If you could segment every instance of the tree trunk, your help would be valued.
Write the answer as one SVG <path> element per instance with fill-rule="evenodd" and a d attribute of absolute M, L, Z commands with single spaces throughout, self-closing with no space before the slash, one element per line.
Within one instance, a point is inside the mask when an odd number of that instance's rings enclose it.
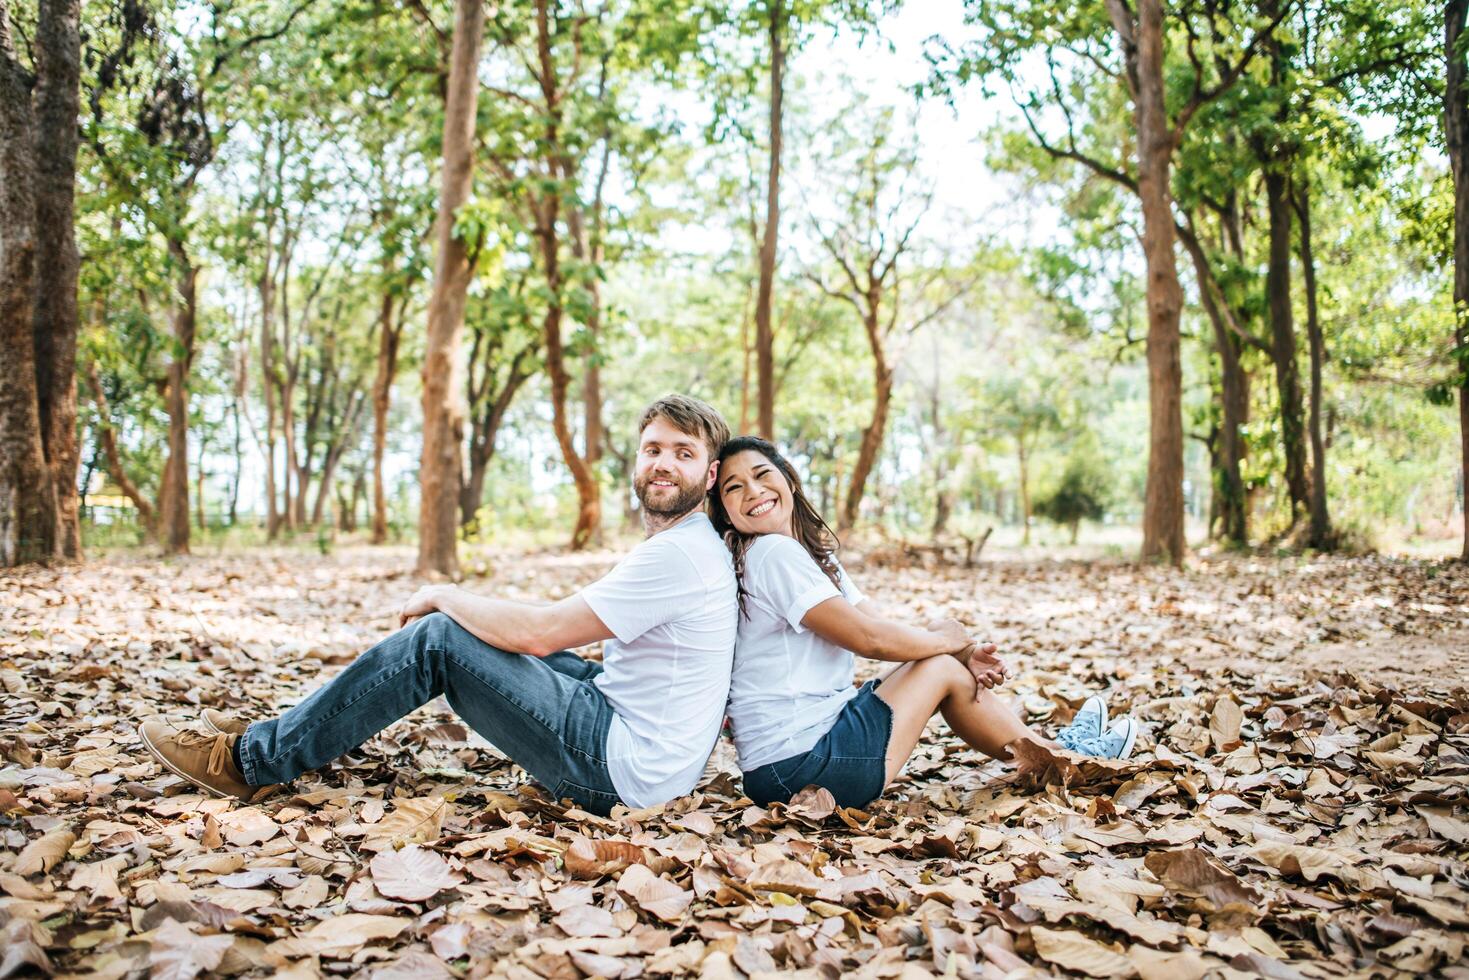
<path fill-rule="evenodd" d="M 551 393 L 553 431 L 576 488 L 580 506 L 570 545 L 574 551 L 586 547 L 600 529 L 600 489 L 593 470 L 575 448 L 568 415 L 567 397 L 570 380 L 566 368 L 562 332 L 564 279 L 559 260 L 560 239 L 557 226 L 561 205 L 560 191 L 552 187 L 536 206 L 535 233 L 540 249 L 548 297 L 543 323 L 546 364 Z M 546 0 L 537 0 L 536 11 L 539 78 L 546 109 L 544 141 L 548 172 L 567 180 L 571 175 L 571 169 L 564 160 L 560 136 L 562 110 L 552 49 Z"/>
<path fill-rule="evenodd" d="M 1242 547 L 1248 546 L 1249 506 L 1241 469 L 1247 452 L 1241 432 L 1248 421 L 1249 403 L 1249 379 L 1241 363 L 1242 341 L 1228 326 L 1222 304 L 1227 300 L 1215 293 L 1215 283 L 1201 244 L 1192 233 L 1181 236 L 1194 264 L 1201 300 L 1211 324 L 1221 368 L 1221 415 L 1215 484 L 1222 538 L 1231 545 Z"/>
<path fill-rule="evenodd" d="M 80 59 L 79 0 L 41 0 L 36 35 L 36 87 L 34 92 L 36 236 L 35 270 L 37 278 L 34 325 L 37 389 L 43 446 L 56 500 L 60 558 L 80 559 L 81 549 L 76 481 L 80 455 L 76 431 L 76 353 L 78 326 L 77 293 L 79 261 L 74 228 L 74 197 L 78 136 Z"/>
<path fill-rule="evenodd" d="M 1174 228 L 1169 180 L 1174 139 L 1164 100 L 1163 10 L 1159 0 L 1138 0 L 1136 20 L 1124 0 L 1107 0 L 1107 9 L 1127 51 L 1128 70 L 1133 90 L 1137 134 L 1138 190 L 1144 218 L 1143 242 L 1146 259 L 1148 320 L 1147 355 L 1149 381 L 1150 445 L 1144 516 L 1142 557 L 1181 563 L 1186 545 L 1184 538 L 1182 384 L 1180 353 L 1180 315 L 1183 301 L 1174 256 Z"/>
<path fill-rule="evenodd" d="M 772 310 L 772 295 L 778 240 L 783 102 L 784 36 L 786 16 L 782 0 L 769 0 L 769 33 L 771 50 L 769 108 L 770 145 L 766 216 L 759 259 L 759 280 L 755 312 L 758 389 L 758 422 L 760 435 L 767 440 L 774 440 L 774 376 Z"/>
<path fill-rule="evenodd" d="M 392 384 L 396 373 L 398 349 L 402 327 L 404 299 L 399 306 L 396 326 L 393 313 L 393 294 L 385 289 L 382 298 L 379 329 L 379 342 L 372 398 L 374 422 L 373 449 L 373 507 L 371 544 L 384 544 L 387 539 L 387 505 L 383 466 L 386 446 L 387 420 L 390 407 Z"/>
<path fill-rule="evenodd" d="M 189 553 L 190 531 L 188 461 L 188 387 L 197 325 L 197 305 L 196 290 L 198 273 L 181 241 L 173 240 L 167 244 L 174 265 L 176 294 L 172 318 L 173 338 L 178 350 L 168 365 L 165 404 L 168 421 L 168 457 L 163 468 L 163 482 L 160 493 L 160 516 L 161 542 L 166 554 L 185 554 Z"/>
<path fill-rule="evenodd" d="M 273 542 L 278 539 L 281 523 L 275 474 L 277 412 L 276 407 L 276 391 L 277 385 L 274 346 L 273 310 L 274 306 L 273 281 L 267 252 L 266 267 L 260 278 L 258 287 L 261 309 L 260 348 L 261 382 L 266 408 L 266 426 L 262 447 L 264 459 L 264 482 L 267 540 Z"/>
<path fill-rule="evenodd" d="M 135 505 L 146 539 L 153 540 L 157 534 L 157 518 L 154 506 L 142 493 L 125 472 L 117 444 L 115 431 L 112 425 L 109 405 L 95 363 L 86 362 L 87 378 L 93 394 L 94 403 L 98 416 L 96 431 L 101 445 L 108 474 L 120 490 Z"/>
<path fill-rule="evenodd" d="M 1266 286 L 1271 325 L 1272 351 L 1278 390 L 1282 445 L 1285 462 L 1285 476 L 1293 523 L 1306 513 L 1309 507 L 1309 492 L 1306 462 L 1306 449 L 1296 341 L 1294 330 L 1290 278 L 1291 250 L 1291 212 L 1288 174 L 1268 163 L 1264 179 L 1269 217 L 1269 251 Z"/>
<path fill-rule="evenodd" d="M 31 102 L 28 77 L 14 55 L 7 0 L 0 0 L 0 566 L 49 561 L 56 555 L 59 529 L 52 477 L 44 453 L 36 369 L 34 313 L 36 241 L 35 237 L 37 173 L 32 155 Z"/>
<path fill-rule="evenodd" d="M 477 73 L 485 16 L 481 0 L 457 0 L 444 124 L 441 192 L 435 232 L 437 241 L 435 275 L 428 311 L 427 341 L 423 371 L 423 444 L 420 467 L 420 506 L 418 570 L 457 577 L 459 570 L 456 547 L 464 414 L 459 359 L 467 291 L 473 272 L 464 242 L 452 234 L 456 213 L 468 198 L 472 186 L 476 115 L 479 90 Z"/>
<path fill-rule="evenodd" d="M 1461 485 L 1463 489 L 1464 540 L 1461 555 L 1463 561 L 1469 562 L 1469 163 L 1466 159 L 1466 144 L 1469 140 L 1469 94 L 1465 90 L 1469 77 L 1461 38 L 1469 5 L 1465 0 L 1450 0 L 1445 5 L 1445 35 L 1447 70 L 1445 96 L 1446 139 L 1454 185 L 1454 267 L 1453 296 L 1455 309 L 1456 371 L 1458 377 L 1461 436 Z"/>
<path fill-rule="evenodd" d="M 469 471 L 461 491 L 460 506 L 460 526 L 467 532 L 475 530 L 478 511 L 484 496 L 484 482 L 488 467 L 495 454 L 498 431 L 516 394 L 532 374 L 527 365 L 532 353 L 528 347 L 516 353 L 509 368 L 505 384 L 491 397 L 488 379 L 482 394 L 483 404 L 471 405 L 471 429 L 469 453 Z M 486 365 L 486 371 L 492 370 L 493 365 Z"/>
<path fill-rule="evenodd" d="M 868 292 L 864 323 L 874 364 L 874 404 L 869 423 L 864 429 L 856 462 L 853 469 L 848 491 L 839 519 L 839 531 L 845 532 L 855 526 L 867 482 L 881 452 L 893 385 L 893 372 L 887 362 L 880 325 L 879 286 L 874 285 Z"/>
<path fill-rule="evenodd" d="M 235 361 L 235 381 L 232 391 L 231 411 L 233 436 L 232 445 L 234 465 L 227 510 L 229 527 L 234 528 L 237 523 L 239 493 L 243 475 L 242 414 L 241 405 L 246 396 L 248 355 L 248 342 L 242 330 L 238 343 Z"/>
<path fill-rule="evenodd" d="M 206 442 L 202 437 L 199 441 L 198 456 L 195 471 L 195 521 L 201 533 L 206 530 L 207 524 L 204 495 L 206 479 L 204 464 Z"/>
<path fill-rule="evenodd" d="M 1022 545 L 1030 545 L 1032 509 L 1028 479 L 1028 454 L 1025 442 L 1025 433 L 1023 429 L 1016 435 L 1019 476 L 1019 497 L 1021 508 L 1021 519 L 1023 531 L 1022 540 Z"/>
<path fill-rule="evenodd" d="M 935 507 L 934 518 L 931 528 L 931 538 L 936 543 L 945 532 L 952 508 L 951 494 L 947 486 L 948 452 L 942 414 L 942 360 L 939 340 L 936 335 L 933 340 L 933 386 L 930 392 L 929 409 L 933 441 L 930 447 L 933 461 L 933 478 L 935 494 Z"/>
<path fill-rule="evenodd" d="M 1329 550 L 1335 546 L 1328 507 L 1326 468 L 1326 448 L 1322 427 L 1322 373 L 1326 354 L 1318 310 L 1317 289 L 1310 217 L 1309 190 L 1303 178 L 1294 203 L 1299 223 L 1299 244 L 1306 303 L 1307 326 L 1310 360 L 1310 377 L 1308 425 L 1312 457 L 1309 510 L 1310 516 L 1308 545 L 1319 550 Z"/>

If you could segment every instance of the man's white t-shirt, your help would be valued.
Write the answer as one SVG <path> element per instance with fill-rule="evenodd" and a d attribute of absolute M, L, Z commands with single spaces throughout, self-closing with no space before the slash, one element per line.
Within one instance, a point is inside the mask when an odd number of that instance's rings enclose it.
<path fill-rule="evenodd" d="M 817 604 L 840 595 L 855 606 L 865 598 L 838 564 L 839 589 L 798 541 L 783 534 L 766 534 L 752 543 L 746 553 L 742 582 L 746 595 L 744 615 L 740 617 L 728 711 L 741 770 L 747 771 L 809 751 L 832 726 L 845 703 L 853 697 L 854 654 L 806 629 L 800 621 Z"/>
<path fill-rule="evenodd" d="M 651 806 L 691 792 L 701 775 L 722 725 L 730 677 L 738 608 L 731 556 L 705 514 L 697 513 L 643 541 L 607 575 L 580 593 L 614 637 L 603 645 L 603 671 L 594 681 L 615 712 L 605 743 L 610 776 L 623 802 L 635 807 Z"/>

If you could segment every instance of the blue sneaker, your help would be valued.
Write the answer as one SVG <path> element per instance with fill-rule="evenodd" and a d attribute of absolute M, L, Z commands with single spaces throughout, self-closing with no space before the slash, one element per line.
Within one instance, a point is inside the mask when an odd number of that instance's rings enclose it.
<path fill-rule="evenodd" d="M 1074 747 L 1065 746 L 1080 754 L 1093 757 L 1120 760 L 1128 758 L 1133 752 L 1138 732 L 1138 725 L 1129 715 L 1116 720 L 1102 735 L 1078 742 Z"/>
<path fill-rule="evenodd" d="M 1107 728 L 1108 714 L 1105 699 L 1099 695 L 1092 695 L 1086 699 L 1071 723 L 1059 731 L 1056 736 L 1056 742 L 1069 750 L 1080 751 L 1078 747 L 1081 742 L 1100 737 Z"/>

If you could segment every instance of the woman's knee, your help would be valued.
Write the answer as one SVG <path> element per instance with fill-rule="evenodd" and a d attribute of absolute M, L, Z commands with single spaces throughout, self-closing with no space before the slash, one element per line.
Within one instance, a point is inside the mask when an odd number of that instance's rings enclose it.
<path fill-rule="evenodd" d="M 943 655 L 929 658 L 913 666 L 929 682 L 941 687 L 949 694 L 956 694 L 973 697 L 977 685 L 966 665 L 953 656 Z"/>

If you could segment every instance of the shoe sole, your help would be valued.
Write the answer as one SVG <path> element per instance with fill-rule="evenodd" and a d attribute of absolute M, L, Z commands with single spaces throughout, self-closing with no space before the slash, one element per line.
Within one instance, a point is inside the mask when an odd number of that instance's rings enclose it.
<path fill-rule="evenodd" d="M 143 726 L 139 726 L 138 735 L 145 746 L 163 766 L 176 775 L 216 797 L 224 799 L 241 800 L 241 797 L 216 789 L 174 766 L 153 744 L 144 731 Z"/>
<path fill-rule="evenodd" d="M 1134 749 L 1138 733 L 1138 725 L 1131 717 L 1125 717 L 1118 721 L 1117 725 L 1126 727 L 1126 734 L 1123 746 L 1119 754 L 1113 758 L 1124 760 L 1130 757 Z"/>

